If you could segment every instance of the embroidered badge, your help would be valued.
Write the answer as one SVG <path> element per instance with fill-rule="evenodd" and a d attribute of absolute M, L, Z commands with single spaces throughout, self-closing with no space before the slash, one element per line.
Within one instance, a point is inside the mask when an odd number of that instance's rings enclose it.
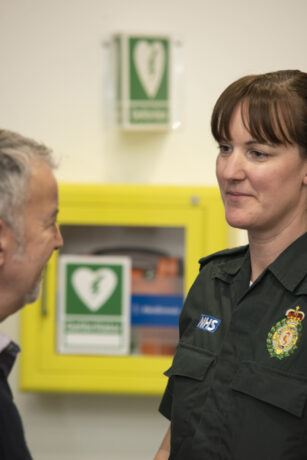
<path fill-rule="evenodd" d="M 218 327 L 221 322 L 222 321 L 218 319 L 211 316 L 202 314 L 200 319 L 197 325 L 197 327 L 201 329 L 212 333 L 216 332 L 216 331 Z"/>
<path fill-rule="evenodd" d="M 301 311 L 299 306 L 294 309 L 290 309 L 286 311 L 285 318 L 272 327 L 268 335 L 267 342 L 267 346 L 270 356 L 280 359 L 287 357 L 297 349 L 302 331 L 302 322 L 305 316 L 305 314 Z"/>

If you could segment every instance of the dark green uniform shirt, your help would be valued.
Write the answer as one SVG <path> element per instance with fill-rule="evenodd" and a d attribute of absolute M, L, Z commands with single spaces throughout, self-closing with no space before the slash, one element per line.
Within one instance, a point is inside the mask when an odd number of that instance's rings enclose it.
<path fill-rule="evenodd" d="M 171 367 L 166 373 L 169 381 L 160 406 L 161 413 L 171 420 L 171 460 L 307 460 L 307 413 L 306 409 L 307 389 L 307 232 L 285 250 L 260 276 L 250 287 L 250 261 L 248 246 L 214 254 L 201 260 L 201 270 L 187 297 L 180 319 L 180 341 Z"/>

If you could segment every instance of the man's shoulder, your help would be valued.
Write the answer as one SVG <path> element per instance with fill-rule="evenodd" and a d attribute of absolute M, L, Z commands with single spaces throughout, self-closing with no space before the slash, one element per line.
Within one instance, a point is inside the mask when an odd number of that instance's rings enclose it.
<path fill-rule="evenodd" d="M 211 263 L 214 265 L 224 264 L 225 263 L 230 262 L 243 260 L 245 256 L 248 249 L 248 245 L 237 247 L 216 252 L 200 259 L 199 262 L 200 266 L 200 270 L 208 264 Z"/>

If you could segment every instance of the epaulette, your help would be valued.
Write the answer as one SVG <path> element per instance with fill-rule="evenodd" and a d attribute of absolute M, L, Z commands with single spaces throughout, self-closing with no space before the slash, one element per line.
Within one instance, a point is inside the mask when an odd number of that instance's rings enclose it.
<path fill-rule="evenodd" d="M 221 261 L 226 259 L 231 256 L 243 256 L 241 255 L 247 251 L 248 245 L 243 245 L 245 246 L 234 247 L 236 248 L 227 249 L 211 254 L 208 256 L 204 257 L 199 260 L 200 268 L 200 270 L 209 262 L 214 259 L 221 259 Z"/>

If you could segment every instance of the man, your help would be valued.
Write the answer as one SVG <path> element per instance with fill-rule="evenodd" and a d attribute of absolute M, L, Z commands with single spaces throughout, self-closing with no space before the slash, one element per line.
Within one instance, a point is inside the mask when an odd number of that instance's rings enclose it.
<path fill-rule="evenodd" d="M 57 184 L 52 172 L 54 165 L 51 151 L 44 146 L 13 132 L 0 130 L 0 322 L 17 311 L 28 303 L 34 302 L 39 296 L 42 271 L 54 250 L 60 248 L 63 244 L 62 237 L 56 223 L 58 208 L 58 195 Z M 19 349 L 17 345 L 12 342 L 0 333 L 0 460 L 28 460 L 32 458 L 27 447 L 24 436 L 22 424 L 18 411 L 14 404 L 11 392 L 7 382 L 7 378 Z"/>

